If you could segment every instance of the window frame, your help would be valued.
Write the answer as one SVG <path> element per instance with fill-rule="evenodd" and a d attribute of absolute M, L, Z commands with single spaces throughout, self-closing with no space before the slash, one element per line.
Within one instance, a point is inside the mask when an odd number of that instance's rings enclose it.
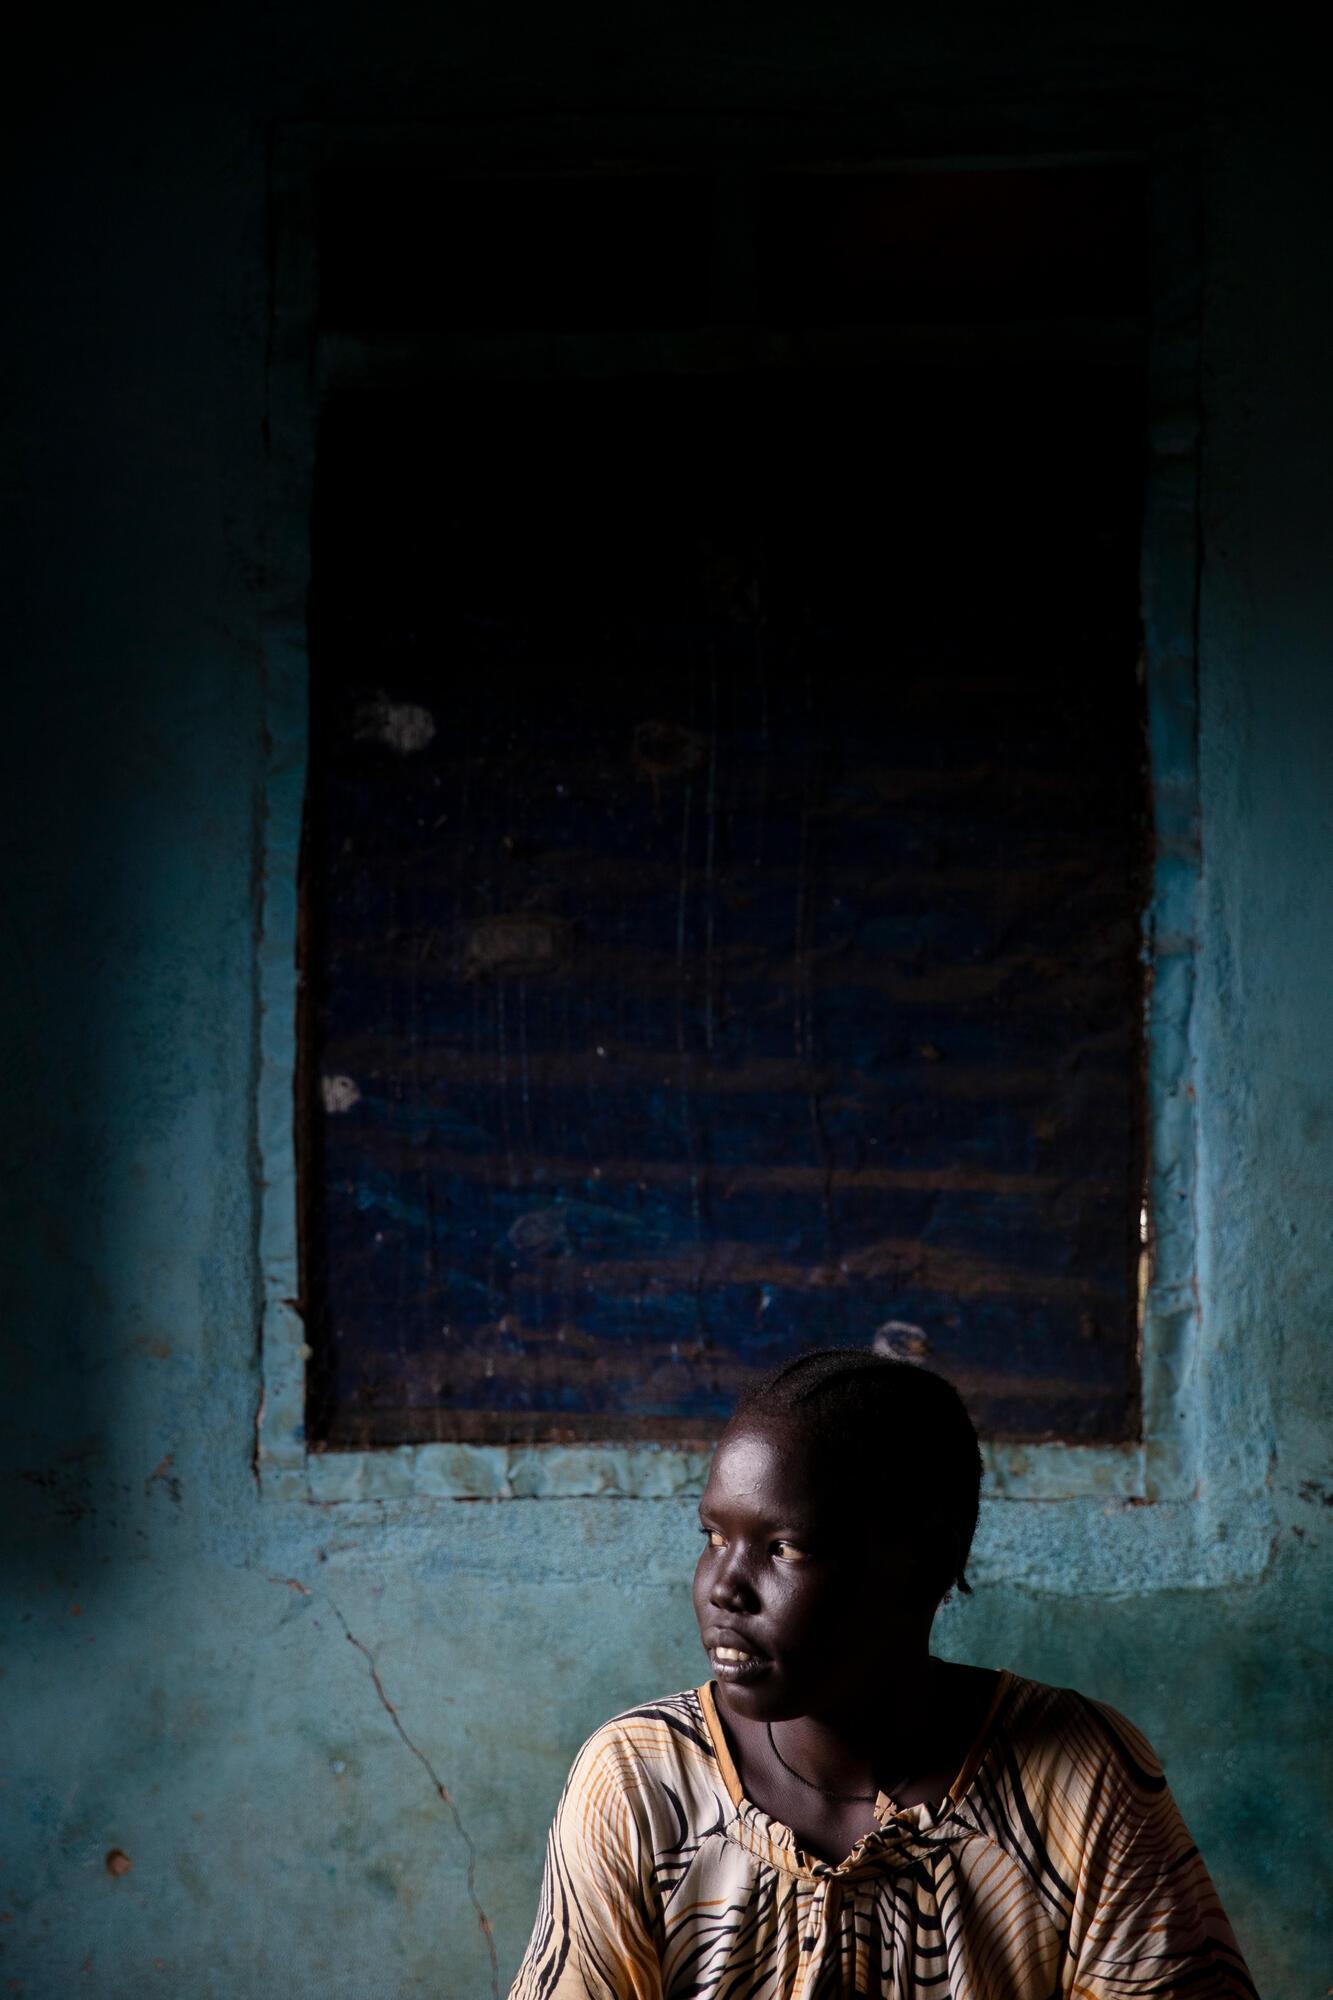
<path fill-rule="evenodd" d="M 255 1124 L 262 1287 L 254 1472 L 263 1498 L 299 1502 L 689 1496 L 701 1490 L 710 1448 L 637 1442 L 485 1445 L 439 1442 L 348 1451 L 308 1450 L 305 1432 L 306 1331 L 300 1309 L 300 1217 L 296 1118 L 300 848 L 306 765 L 308 659 L 305 620 L 314 453 L 321 396 L 332 383 L 367 369 L 365 343 L 318 337 L 314 218 L 316 178 L 327 167 L 423 159 L 476 171 L 652 154 L 652 120 L 582 127 L 576 155 L 556 125 L 537 120 L 476 127 L 334 130 L 310 124 L 280 129 L 272 145 L 266 567 L 261 632 L 267 759 L 260 839 L 257 974 L 259 1022 Z M 1085 110 L 1041 107 L 1019 121 L 1024 142 L 967 143 L 957 115 L 940 113 L 888 149 L 873 120 L 804 121 L 779 150 L 879 171 L 1123 162 L 1147 167 L 1150 217 L 1150 328 L 1147 475 L 1141 565 L 1153 848 L 1151 890 L 1144 921 L 1148 1260 L 1140 1342 L 1142 1437 L 1119 1444 L 985 1443 L 988 1494 L 995 1499 L 1129 1506 L 1187 1502 L 1196 1490 L 1204 1445 L 1190 1392 L 1200 1353 L 1196 1183 L 1198 1146 L 1192 1029 L 1201 874 L 1197 707 L 1199 520 L 1201 223 L 1197 159 L 1188 135 L 1088 148 Z M 730 137 L 713 125 L 696 140 L 705 160 L 730 147 L 755 172 L 775 142 L 738 123 Z M 669 163 L 681 141 L 665 120 L 660 141 Z M 1034 158 L 1033 125 L 1047 129 L 1051 149 Z M 395 366 L 394 343 L 379 358 Z"/>

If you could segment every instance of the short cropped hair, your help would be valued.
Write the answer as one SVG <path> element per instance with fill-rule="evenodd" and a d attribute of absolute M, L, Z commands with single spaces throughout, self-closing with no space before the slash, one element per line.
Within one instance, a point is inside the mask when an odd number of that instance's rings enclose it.
<path fill-rule="evenodd" d="M 881 1494 L 886 1508 L 899 1520 L 906 1518 L 920 1538 L 922 1586 L 937 1604 L 952 1587 L 970 1595 L 966 1566 L 977 1522 L 983 1464 L 976 1431 L 962 1398 L 948 1381 L 921 1365 L 856 1347 L 812 1350 L 760 1377 L 743 1392 L 730 1423 L 735 1426 L 748 1416 L 771 1416 L 808 1434 L 815 1446 L 832 1446 L 855 1484 L 863 1485 L 870 1500 Z"/>

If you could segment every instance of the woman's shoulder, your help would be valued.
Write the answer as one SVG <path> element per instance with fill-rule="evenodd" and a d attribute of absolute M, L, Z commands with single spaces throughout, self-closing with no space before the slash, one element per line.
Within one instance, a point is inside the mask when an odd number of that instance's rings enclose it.
<path fill-rule="evenodd" d="M 687 1830 L 716 1831 L 729 1811 L 724 1784 L 697 1691 L 687 1690 L 633 1706 L 606 1720 L 585 1739 L 572 1762 L 557 1811 L 561 1825 L 598 1825 L 616 1828 L 618 1838 L 632 1825 L 645 1849 L 655 1851 L 683 1837 Z"/>
<path fill-rule="evenodd" d="M 585 1739 L 574 1761 L 573 1772 L 592 1770 L 668 1778 L 686 1768 L 715 1762 L 715 1753 L 697 1690 L 689 1689 L 635 1705 L 607 1719 Z"/>
<path fill-rule="evenodd" d="M 1122 1787 L 1147 1798 L 1165 1791 L 1164 1767 L 1152 1744 L 1137 1724 L 1112 1704 L 1071 1687 L 1045 1683 L 1008 1671 L 1004 1672 L 994 1738 L 1006 1756 L 1022 1770 L 1027 1781 L 1066 1792 L 1085 1789 L 1103 1794 Z"/>

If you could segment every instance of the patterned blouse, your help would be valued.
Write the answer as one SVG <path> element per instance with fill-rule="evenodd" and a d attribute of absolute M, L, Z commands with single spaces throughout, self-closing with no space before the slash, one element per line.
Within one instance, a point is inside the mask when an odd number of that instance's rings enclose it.
<path fill-rule="evenodd" d="M 575 1760 L 551 1826 L 538 1918 L 509 2000 L 933 2000 L 1239 2000 L 1256 1994 L 1213 1886 L 1146 1740 L 1116 1711 L 1077 1694 L 1003 1672 L 981 1733 L 937 1810 L 921 1803 L 901 1810 L 882 1792 L 875 1803 L 876 1824 L 836 1866 L 805 1854 L 791 1831 L 743 1796 L 709 1685 L 632 1709 L 595 1731 Z"/>

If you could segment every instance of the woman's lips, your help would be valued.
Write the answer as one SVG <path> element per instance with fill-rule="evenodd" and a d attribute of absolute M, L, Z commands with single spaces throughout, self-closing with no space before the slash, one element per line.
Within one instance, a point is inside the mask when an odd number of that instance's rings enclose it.
<path fill-rule="evenodd" d="M 741 1683 L 757 1679 L 770 1669 L 771 1662 L 765 1658 L 729 1644 L 713 1643 L 708 1650 L 710 1662 L 717 1677 L 728 1682 Z"/>

